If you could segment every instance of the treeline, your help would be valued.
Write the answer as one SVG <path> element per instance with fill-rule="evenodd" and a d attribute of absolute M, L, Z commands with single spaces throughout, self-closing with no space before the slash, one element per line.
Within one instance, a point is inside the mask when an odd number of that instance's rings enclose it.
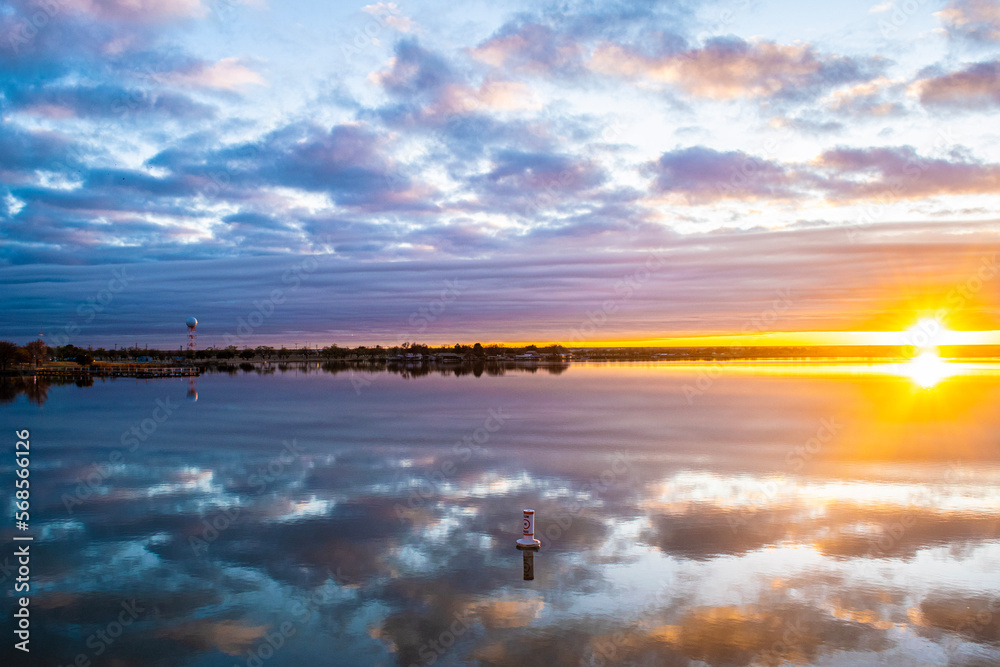
<path fill-rule="evenodd" d="M 37 365 L 46 361 L 50 358 L 50 348 L 40 339 L 21 346 L 9 341 L 0 341 L 0 371 L 6 371 L 19 364 L 26 364 Z"/>
<path fill-rule="evenodd" d="M 211 347 L 197 350 L 164 350 L 138 347 L 104 348 L 82 348 L 69 344 L 52 348 L 39 338 L 23 346 L 7 341 L 0 341 L 0 370 L 7 371 L 19 365 L 37 366 L 48 361 L 70 362 L 82 365 L 91 365 L 102 362 L 118 363 L 147 361 L 165 363 L 188 360 L 262 360 L 315 359 L 328 360 L 410 358 L 430 357 L 444 353 L 455 353 L 471 359 L 484 359 L 535 352 L 541 356 L 567 353 L 568 349 L 558 345 L 539 347 L 535 345 L 516 347 L 493 344 L 485 346 L 479 343 L 472 345 L 435 346 L 407 342 L 397 346 L 385 347 L 379 345 L 373 346 L 343 347 L 332 345 L 320 348 L 301 347 L 245 346 L 241 349 L 233 345 L 222 348 Z"/>

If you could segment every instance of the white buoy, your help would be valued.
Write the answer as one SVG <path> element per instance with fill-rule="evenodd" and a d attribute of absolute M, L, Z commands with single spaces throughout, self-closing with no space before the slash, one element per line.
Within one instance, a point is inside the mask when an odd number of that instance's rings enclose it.
<path fill-rule="evenodd" d="M 539 541 L 534 538 L 534 509 L 523 509 L 523 537 L 515 542 L 518 549 L 539 549 L 541 545 Z"/>

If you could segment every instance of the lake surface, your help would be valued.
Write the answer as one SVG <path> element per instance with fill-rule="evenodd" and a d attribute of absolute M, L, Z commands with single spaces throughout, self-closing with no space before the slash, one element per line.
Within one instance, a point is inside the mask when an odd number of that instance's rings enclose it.
<path fill-rule="evenodd" d="M 0 406 L 8 456 L 1 466 L 7 515 L 13 516 L 13 430 L 31 430 L 32 638 L 30 659 L 13 650 L 9 632 L 0 653 L 2 664 L 233 665 L 830 665 L 1000 665 L 1000 374 L 991 366 L 703 366 L 574 364 L 477 374 L 434 373 L 419 377 L 383 372 L 299 370 L 202 374 L 191 401 L 188 380 L 121 380 L 31 389 Z M 515 550 L 523 508 L 534 508 L 541 550 L 532 555 Z M 13 556 L 11 521 L 4 521 L 2 558 Z"/>

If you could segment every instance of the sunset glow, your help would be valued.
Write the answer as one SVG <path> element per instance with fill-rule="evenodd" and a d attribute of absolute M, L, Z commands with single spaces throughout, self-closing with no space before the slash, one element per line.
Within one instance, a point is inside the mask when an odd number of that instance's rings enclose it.
<path fill-rule="evenodd" d="M 1000 663 L 1000 0 L 464 0 L 2 0 L 0 23 L 0 409 L 4 414 L 8 562 L 0 555 L 16 628 L 0 652 L 0 665 L 94 665 L 203 667 L 600 665 L 861 667 Z"/>
<path fill-rule="evenodd" d="M 0 291 L 0 308 L 12 313 L 8 336 L 99 346 L 175 346 L 177 314 L 198 313 L 202 345 L 366 345 L 559 342 L 573 346 L 720 345 L 896 345 L 927 336 L 917 323 L 942 324 L 928 347 L 1000 343 L 1000 290 L 998 284 L 1000 145 L 988 132 L 996 120 L 1000 74 L 995 11 L 979 0 L 948 0 L 936 6 L 859 2 L 801 5 L 775 0 L 751 3 L 481 3 L 161 2 L 69 2 L 64 9 L 14 0 L 0 14 L 0 231 L 0 273 L 11 289 Z"/>

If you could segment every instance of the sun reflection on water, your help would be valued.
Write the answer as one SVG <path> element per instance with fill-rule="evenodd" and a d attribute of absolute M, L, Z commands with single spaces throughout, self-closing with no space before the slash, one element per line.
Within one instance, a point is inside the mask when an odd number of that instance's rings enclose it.
<path fill-rule="evenodd" d="M 934 351 L 926 351 L 903 365 L 903 373 L 919 386 L 928 390 L 957 372 L 949 363 L 945 361 Z"/>

